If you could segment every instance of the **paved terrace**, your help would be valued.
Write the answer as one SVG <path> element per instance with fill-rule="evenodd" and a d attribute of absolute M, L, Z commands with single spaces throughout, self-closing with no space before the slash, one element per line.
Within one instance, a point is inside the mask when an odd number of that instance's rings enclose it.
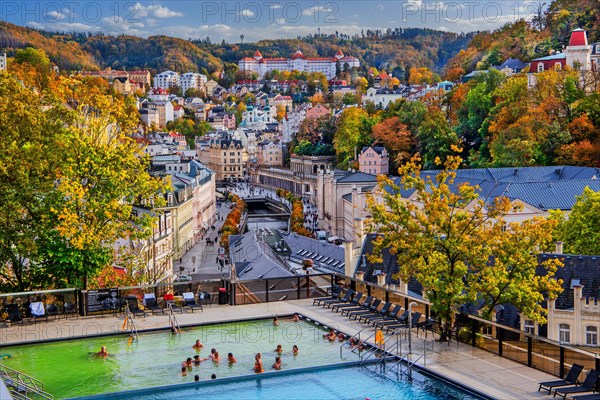
<path fill-rule="evenodd" d="M 435 342 L 432 349 L 430 340 L 426 361 L 426 368 L 455 381 L 498 399 L 521 399 L 550 398 L 541 392 L 537 392 L 537 382 L 547 380 L 558 379 L 553 376 L 483 350 L 472 347 L 466 344 L 450 344 Z M 204 312 L 197 311 L 193 313 L 176 314 L 181 327 L 216 322 L 227 322 L 297 313 L 353 335 L 366 326 L 321 307 L 313 306 L 313 299 L 298 300 L 234 306 L 224 306 L 214 305 L 204 307 Z M 71 318 L 55 320 L 51 317 L 48 322 L 29 323 L 0 327 L 0 343 L 7 344 L 26 343 L 52 339 L 62 339 L 103 334 L 122 333 L 123 315 L 116 317 L 108 314 L 102 317 Z M 139 331 L 169 327 L 168 316 L 159 315 L 153 316 L 135 318 Z M 418 338 L 414 333 L 412 338 L 415 351 L 423 347 L 422 335 Z M 368 336 L 374 331 L 369 328 Z M 423 365 L 422 359 L 418 364 Z"/>

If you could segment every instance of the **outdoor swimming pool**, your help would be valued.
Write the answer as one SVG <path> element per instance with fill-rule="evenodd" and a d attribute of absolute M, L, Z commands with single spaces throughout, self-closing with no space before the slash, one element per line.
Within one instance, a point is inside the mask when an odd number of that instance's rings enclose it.
<path fill-rule="evenodd" d="M 396 373 L 384 373 L 379 366 L 370 365 L 359 367 L 327 368 L 312 372 L 293 372 L 254 378 L 236 382 L 189 384 L 179 388 L 168 388 L 109 397 L 127 400 L 183 400 L 198 398 L 217 400 L 239 399 L 244 400 L 308 399 L 331 400 L 347 399 L 374 400 L 388 399 L 401 400 L 419 400 L 450 399 L 473 400 L 478 398 L 435 379 L 413 370 L 410 378 Z"/>
<path fill-rule="evenodd" d="M 339 342 L 329 343 L 322 338 L 324 331 L 322 327 L 304 321 L 296 322 L 282 318 L 279 326 L 273 326 L 272 320 L 261 320 L 202 326 L 183 330 L 182 334 L 175 336 L 168 332 L 147 333 L 139 336 L 139 340 L 131 343 L 126 335 L 80 339 L 20 346 L 6 347 L 0 352 L 11 354 L 11 358 L 3 359 L 5 365 L 41 380 L 45 383 L 45 390 L 58 398 L 73 397 L 190 382 L 197 373 L 203 381 L 209 379 L 213 373 L 219 378 L 251 374 L 256 353 L 261 351 L 265 370 L 269 370 L 276 356 L 274 350 L 279 343 L 284 349 L 282 357 L 283 369 L 325 365 L 358 359 L 358 356 L 349 351 L 344 352 L 344 359 L 340 359 Z M 206 360 L 199 367 L 194 366 L 187 376 L 181 376 L 181 362 L 197 353 L 191 348 L 197 338 L 205 345 L 199 354 L 203 358 L 208 357 L 211 348 L 216 348 L 222 359 L 219 364 Z M 98 351 L 103 344 L 111 355 L 104 359 L 89 354 Z M 237 359 L 237 363 L 230 367 L 226 361 L 228 352 L 232 352 Z M 291 350 L 295 343 L 299 348 L 299 356 L 293 356 Z"/>

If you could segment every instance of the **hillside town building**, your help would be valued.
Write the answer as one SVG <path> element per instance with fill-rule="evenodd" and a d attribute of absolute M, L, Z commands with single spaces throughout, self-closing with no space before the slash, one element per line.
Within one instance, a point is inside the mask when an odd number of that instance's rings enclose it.
<path fill-rule="evenodd" d="M 268 72 L 276 71 L 291 71 L 295 70 L 301 72 L 319 72 L 324 74 L 329 79 L 336 77 L 336 65 L 339 65 L 343 69 L 347 63 L 349 68 L 360 67 L 360 61 L 355 57 L 345 56 L 340 49 L 333 57 L 307 57 L 298 49 L 291 58 L 264 58 L 257 49 L 252 57 L 246 57 L 242 59 L 238 63 L 240 70 L 244 71 L 255 72 L 261 80 Z"/>

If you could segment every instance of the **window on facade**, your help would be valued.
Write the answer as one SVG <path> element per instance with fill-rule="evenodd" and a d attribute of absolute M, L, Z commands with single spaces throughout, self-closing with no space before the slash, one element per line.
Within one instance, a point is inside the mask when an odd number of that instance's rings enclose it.
<path fill-rule="evenodd" d="M 544 70 L 544 64 L 540 62 L 539 64 L 538 62 L 537 71 L 539 72 L 543 72 Z"/>
<path fill-rule="evenodd" d="M 555 63 L 555 70 L 560 71 L 562 68 L 562 66 L 560 62 L 556 62 L 558 63 Z"/>
<path fill-rule="evenodd" d="M 566 324 L 559 324 L 559 342 L 564 343 L 570 343 L 570 325 Z"/>
<path fill-rule="evenodd" d="M 586 329 L 586 344 L 589 345 L 598 345 L 598 328 L 594 326 L 587 326 Z"/>
<path fill-rule="evenodd" d="M 524 324 L 524 331 L 528 333 L 533 334 L 535 333 L 535 325 L 534 321 L 529 319 L 525 319 Z"/>

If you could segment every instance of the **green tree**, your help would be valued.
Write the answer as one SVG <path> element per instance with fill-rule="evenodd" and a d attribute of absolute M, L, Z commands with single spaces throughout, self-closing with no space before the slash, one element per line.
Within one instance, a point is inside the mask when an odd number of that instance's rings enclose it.
<path fill-rule="evenodd" d="M 48 276 L 41 271 L 36 262 L 38 249 L 36 240 L 40 235 L 41 225 L 45 218 L 45 200 L 54 187 L 55 181 L 55 171 L 59 166 L 61 161 L 60 152 L 65 133 L 62 108 L 60 104 L 42 100 L 38 94 L 26 86 L 22 85 L 18 79 L 7 74 L 0 74 L 0 174 L 0 291 L 23 291 L 28 289 L 43 288 L 47 281 Z"/>
<path fill-rule="evenodd" d="M 564 242 L 565 253 L 573 254 L 600 255 L 600 192 L 596 192 L 588 187 L 586 187 L 573 206 L 567 220 L 565 213 L 560 210 L 555 210 L 551 211 L 551 218 L 557 221 L 558 224 L 554 232 L 554 236 L 556 240 Z"/>
<path fill-rule="evenodd" d="M 399 169 L 400 180 L 396 182 L 381 176 L 377 190 L 368 199 L 368 209 L 372 216 L 370 231 L 380 233 L 370 258 L 375 262 L 381 262 L 381 252 L 385 247 L 395 256 L 400 270 L 397 277 L 406 282 L 412 277 L 422 285 L 424 294 L 431 304 L 431 309 L 442 322 L 444 338 L 458 308 L 465 304 L 478 302 L 482 304 L 481 314 L 488 319 L 491 315 L 497 304 L 513 304 L 529 317 L 543 324 L 545 311 L 541 304 L 545 295 L 555 298 L 561 290 L 561 282 L 553 279 L 557 266 L 554 262 L 543 264 L 546 275 L 535 275 L 538 265 L 536 248 L 546 249 L 551 240 L 551 233 L 555 224 L 546 218 L 535 218 L 520 225 L 511 224 L 505 232 L 505 215 L 518 210 L 507 198 L 498 198 L 489 203 L 479 196 L 480 189 L 467 183 L 456 186 L 456 168 L 463 162 L 459 157 L 449 156 L 445 164 L 445 169 L 434 176 L 421 174 L 418 157 Z M 415 190 L 414 201 L 408 201 L 400 194 L 407 190 Z M 454 148 L 457 153 L 462 149 Z"/>
<path fill-rule="evenodd" d="M 439 109 L 431 108 L 425 116 L 423 121 L 418 129 L 419 147 L 422 153 L 424 166 L 427 168 L 434 168 L 446 159 L 449 155 L 453 154 L 452 147 L 460 144 L 454 131 L 451 130 L 445 118 L 445 115 Z"/>
<path fill-rule="evenodd" d="M 46 53 L 43 50 L 30 47 L 25 48 L 17 50 L 14 58 L 17 63 L 27 63 L 33 66 L 39 71 L 48 71 L 50 64 L 50 60 Z"/>
<path fill-rule="evenodd" d="M 355 107 L 344 109 L 338 121 L 337 128 L 333 141 L 338 160 L 342 167 L 347 166 L 350 160 L 355 157 L 360 148 L 371 143 L 372 139 L 371 132 L 372 128 L 379 120 L 378 116 L 369 116 L 363 109 Z"/>

